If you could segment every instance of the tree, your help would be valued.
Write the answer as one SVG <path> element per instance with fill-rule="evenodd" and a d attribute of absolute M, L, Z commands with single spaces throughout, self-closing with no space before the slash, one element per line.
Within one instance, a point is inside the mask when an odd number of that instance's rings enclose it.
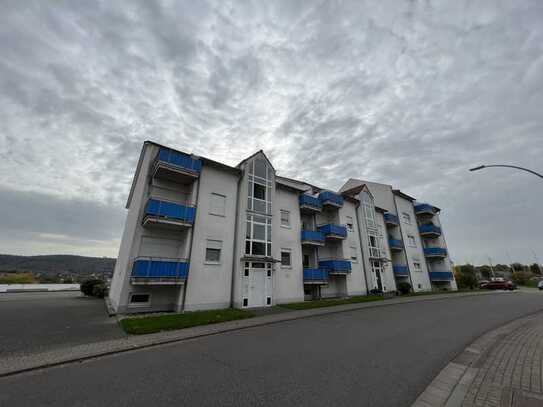
<path fill-rule="evenodd" d="M 492 276 L 492 271 L 491 267 L 487 265 L 485 265 L 478 267 L 478 268 L 483 278 L 488 279 Z"/>
<path fill-rule="evenodd" d="M 512 273 L 512 280 L 515 284 L 520 285 L 526 285 L 531 277 L 530 273 L 528 273 L 524 271 L 517 271 Z"/>
<path fill-rule="evenodd" d="M 525 266 L 520 263 L 516 262 L 511 265 L 512 269 L 512 272 L 523 271 Z"/>
<path fill-rule="evenodd" d="M 530 265 L 530 270 L 533 274 L 540 275 L 541 275 L 542 270 L 538 263 L 534 263 Z"/>
<path fill-rule="evenodd" d="M 462 265 L 456 267 L 455 276 L 457 284 L 459 288 L 463 289 L 467 288 L 472 289 L 477 288 L 478 282 L 476 275 L 476 271 L 474 266 L 470 264 Z"/>

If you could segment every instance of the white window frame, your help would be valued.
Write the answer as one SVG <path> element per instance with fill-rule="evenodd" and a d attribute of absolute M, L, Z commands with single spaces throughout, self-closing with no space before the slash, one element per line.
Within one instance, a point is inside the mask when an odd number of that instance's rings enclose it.
<path fill-rule="evenodd" d="M 225 217 L 226 215 L 226 196 L 218 193 L 212 192 L 210 195 L 210 203 L 209 214 L 212 215 L 216 216 Z M 217 207 L 216 209 L 213 204 L 215 198 L 222 198 L 222 212 L 220 209 L 216 211 Z"/>
<path fill-rule="evenodd" d="M 254 214 L 248 214 L 246 222 L 247 228 L 245 242 L 250 244 L 250 252 L 245 251 L 246 255 L 266 257 L 272 256 L 271 249 L 271 244 L 272 222 L 271 218 L 265 216 Z M 265 239 L 256 239 L 254 236 L 254 224 L 258 224 L 265 227 Z M 259 255 L 253 254 L 253 250 L 252 245 L 254 242 L 259 243 L 263 243 L 265 248 L 265 255 Z M 258 219 L 263 219 L 264 221 L 263 223 Z M 249 234 L 249 237 L 246 236 Z"/>
<path fill-rule="evenodd" d="M 402 222 L 405 224 L 411 225 L 411 216 L 410 214 L 406 212 L 402 212 Z"/>
<path fill-rule="evenodd" d="M 416 240 L 414 235 L 408 234 L 407 237 L 409 247 L 417 248 Z"/>
<path fill-rule="evenodd" d="M 282 209 L 281 211 L 280 209 L 280 217 L 281 227 L 287 228 L 291 228 L 290 215 L 290 211 Z M 283 220 L 283 215 L 286 215 L 286 222 L 284 225 Z"/>
<path fill-rule="evenodd" d="M 354 231 L 354 224 L 353 217 L 351 216 L 346 216 L 346 226 L 348 231 L 350 232 Z"/>
<path fill-rule="evenodd" d="M 147 307 L 151 305 L 151 293 L 147 292 L 130 292 L 128 306 L 131 307 Z M 132 296 L 135 295 L 148 295 L 148 301 L 146 302 L 142 302 L 132 303 Z"/>
<path fill-rule="evenodd" d="M 204 255 L 204 264 L 213 265 L 219 265 L 221 264 L 222 256 L 222 247 L 223 241 L 215 239 L 207 239 L 206 241 L 206 245 Z M 208 249 L 215 250 L 219 250 L 219 259 L 218 261 L 208 260 L 207 257 L 207 251 Z"/>
<path fill-rule="evenodd" d="M 281 248 L 280 255 L 281 253 L 281 268 L 291 269 L 292 267 L 292 250 L 287 248 Z M 283 257 L 283 253 L 288 253 L 289 255 L 289 263 L 291 263 L 287 265 L 282 263 Z"/>
<path fill-rule="evenodd" d="M 351 246 L 350 249 L 350 261 L 353 263 L 358 263 L 358 252 L 356 246 Z M 353 255 L 354 253 L 354 257 Z"/>
<path fill-rule="evenodd" d="M 413 267 L 415 272 L 422 272 L 422 266 L 420 262 L 421 261 L 414 261 L 413 263 Z M 418 268 L 417 266 L 418 264 Z"/>

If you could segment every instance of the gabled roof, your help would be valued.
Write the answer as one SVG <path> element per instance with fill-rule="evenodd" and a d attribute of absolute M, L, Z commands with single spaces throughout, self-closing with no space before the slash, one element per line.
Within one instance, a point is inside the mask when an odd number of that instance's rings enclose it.
<path fill-rule="evenodd" d="M 416 199 L 404 193 L 398 189 L 394 189 L 392 190 L 393 194 L 394 194 L 408 200 L 412 202 L 414 202 Z"/>
<path fill-rule="evenodd" d="M 370 190 L 365 183 L 351 188 L 340 193 L 343 194 L 341 195 L 353 197 L 357 195 L 362 191 L 366 192 L 370 195 L 373 200 L 375 198 L 374 197 Z"/>
<path fill-rule="evenodd" d="M 275 173 L 275 168 L 262 149 L 260 150 L 259 150 L 250 156 L 241 161 L 241 162 L 235 167 L 239 169 L 244 163 L 250 160 L 260 154 L 264 157 Z"/>

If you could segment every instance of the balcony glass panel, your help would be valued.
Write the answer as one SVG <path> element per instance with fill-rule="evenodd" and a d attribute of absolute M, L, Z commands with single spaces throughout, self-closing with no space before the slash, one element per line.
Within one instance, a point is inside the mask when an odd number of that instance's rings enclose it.
<path fill-rule="evenodd" d="M 448 271 L 444 271 L 442 272 L 430 272 L 430 279 L 433 281 L 451 281 L 453 280 L 453 276 L 452 272 Z"/>
<path fill-rule="evenodd" d="M 300 206 L 307 206 L 313 208 L 317 210 L 321 210 L 322 208 L 322 204 L 319 198 L 311 196 L 306 194 L 302 194 L 299 198 L 299 202 Z"/>
<path fill-rule="evenodd" d="M 143 258 L 139 258 L 134 262 L 131 277 L 138 278 L 150 278 L 186 279 L 188 274 L 189 264 L 186 259 L 165 259 Z"/>
<path fill-rule="evenodd" d="M 398 265 L 394 265 L 393 267 L 393 271 L 395 275 L 400 276 L 407 276 L 409 275 L 409 271 L 407 266 Z"/>
<path fill-rule="evenodd" d="M 424 248 L 424 252 L 425 256 L 434 257 L 432 256 L 440 257 L 444 257 L 447 255 L 447 251 L 445 248 L 435 247 L 432 247 L 428 248 Z"/>
<path fill-rule="evenodd" d="M 319 281 L 328 281 L 329 278 L 328 271 L 327 271 L 323 269 L 318 269 L 304 268 L 303 271 L 303 277 L 304 281 L 308 282 Z"/>
<path fill-rule="evenodd" d="M 194 223 L 196 211 L 196 207 L 186 206 L 181 204 L 158 200 L 158 199 L 150 198 L 146 208 L 146 215 L 176 220 L 184 221 L 190 223 Z"/>
<path fill-rule="evenodd" d="M 419 227 L 419 230 L 420 234 L 426 234 L 441 235 L 441 228 L 433 224 L 424 224 Z"/>
<path fill-rule="evenodd" d="M 336 236 L 345 238 L 347 235 L 347 231 L 346 227 L 342 225 L 327 224 L 318 227 L 318 230 L 328 237 L 329 236 Z"/>
<path fill-rule="evenodd" d="M 315 231 L 303 230 L 301 233 L 301 240 L 304 241 L 308 241 L 323 242 L 325 241 L 325 237 L 323 233 L 319 231 Z"/>
<path fill-rule="evenodd" d="M 384 219 L 385 223 L 395 225 L 399 225 L 399 220 L 397 216 L 391 213 L 385 213 L 384 215 Z"/>
<path fill-rule="evenodd" d="M 323 260 L 319 261 L 319 268 L 327 271 L 330 273 L 351 273 L 351 262 L 347 260 L 335 259 L 330 260 Z"/>
<path fill-rule="evenodd" d="M 160 148 L 158 156 L 158 160 L 193 172 L 200 173 L 202 166 L 202 161 L 199 159 L 194 159 L 188 155 L 183 153 L 172 150 L 168 148 Z"/>
<path fill-rule="evenodd" d="M 397 239 L 390 238 L 389 241 L 389 245 L 391 249 L 403 249 L 402 241 Z"/>
<path fill-rule="evenodd" d="M 343 206 L 343 201 L 344 201 L 342 196 L 337 194 L 330 191 L 324 191 L 319 194 L 319 199 L 322 204 L 330 203 L 334 204 L 338 206 Z"/>

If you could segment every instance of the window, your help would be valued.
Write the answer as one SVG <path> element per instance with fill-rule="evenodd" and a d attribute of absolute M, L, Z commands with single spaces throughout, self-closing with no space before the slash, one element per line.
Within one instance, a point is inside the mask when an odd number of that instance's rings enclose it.
<path fill-rule="evenodd" d="M 131 294 L 130 297 L 130 304 L 136 306 L 142 306 L 149 305 L 150 303 L 150 294 L 143 294 L 140 293 L 136 294 Z"/>
<path fill-rule="evenodd" d="M 372 198 L 367 192 L 362 192 L 362 205 L 366 224 L 368 228 L 375 228 L 376 224 L 375 219 L 375 211 Z"/>
<path fill-rule="evenodd" d="M 357 262 L 357 251 L 356 247 L 350 247 L 351 255 L 350 259 L 351 259 L 352 262 Z"/>
<path fill-rule="evenodd" d="M 422 271 L 421 267 L 421 263 L 419 262 L 415 262 L 413 263 L 414 269 L 414 271 L 418 271 L 418 272 Z"/>
<path fill-rule="evenodd" d="M 216 264 L 220 263 L 220 259 L 222 246 L 222 241 L 216 240 L 207 240 L 207 244 L 205 256 L 205 262 L 209 264 L 209 263 Z"/>
<path fill-rule="evenodd" d="M 290 226 L 290 212 L 285 210 L 281 210 L 280 212 L 281 226 L 288 227 Z"/>
<path fill-rule="evenodd" d="M 248 164 L 248 170 L 249 174 L 248 179 L 248 210 L 271 215 L 271 191 L 273 175 L 273 171 L 268 165 L 265 160 L 257 158 Z"/>
<path fill-rule="evenodd" d="M 210 214 L 220 216 L 225 216 L 225 204 L 226 196 L 214 193 L 211 193 L 210 200 Z"/>
<path fill-rule="evenodd" d="M 246 248 L 245 252 L 247 255 L 266 256 L 271 256 L 271 219 L 266 217 L 254 215 L 248 215 L 246 225 Z"/>
<path fill-rule="evenodd" d="M 291 267 L 291 253 L 290 249 L 281 249 L 281 263 L 282 267 Z"/>
<path fill-rule="evenodd" d="M 416 241 L 414 236 L 412 235 L 407 235 L 408 239 L 408 243 L 410 247 L 417 247 L 416 245 Z"/>
<path fill-rule="evenodd" d="M 380 240 L 377 236 L 372 234 L 368 234 L 369 241 L 369 245 L 370 257 L 374 258 L 378 258 L 382 257 L 381 254 L 382 252 L 380 244 Z"/>
<path fill-rule="evenodd" d="M 346 219 L 347 220 L 346 224 L 348 231 L 352 232 L 353 230 L 353 218 L 351 216 L 347 216 Z"/>
<path fill-rule="evenodd" d="M 402 214 L 402 219 L 405 224 L 411 224 L 411 217 L 408 213 L 404 212 Z"/>
<path fill-rule="evenodd" d="M 243 307 L 247 307 L 248 305 L 248 298 L 244 298 L 243 301 Z"/>

